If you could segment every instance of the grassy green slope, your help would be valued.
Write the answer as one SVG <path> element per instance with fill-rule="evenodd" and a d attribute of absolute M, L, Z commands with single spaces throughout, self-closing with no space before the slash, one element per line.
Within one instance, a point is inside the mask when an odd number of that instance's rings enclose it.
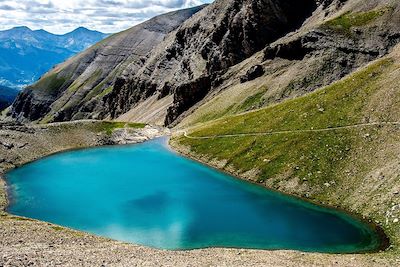
<path fill-rule="evenodd" d="M 196 139 L 180 136 L 173 140 L 172 144 L 190 149 L 190 155 L 207 162 L 212 162 L 224 169 L 272 188 L 312 199 L 317 202 L 343 207 L 378 221 L 388 233 L 396 247 L 400 240 L 400 227 L 394 222 L 400 215 L 400 201 L 396 194 L 400 187 L 399 174 L 400 164 L 400 129 L 397 125 L 369 126 L 319 132 L 295 132 L 299 130 L 321 129 L 374 122 L 400 121 L 400 93 L 396 85 L 400 75 L 400 53 L 394 53 L 389 57 L 379 60 L 359 71 L 332 85 L 305 96 L 263 109 L 239 115 L 227 117 L 197 126 L 189 131 L 190 137 L 219 136 L 246 133 L 260 133 L 282 131 L 295 131 L 290 133 L 282 133 L 260 136 L 244 136 L 220 137 L 205 139 Z"/>
<path fill-rule="evenodd" d="M 211 124 L 217 127 L 206 127 L 200 131 L 196 132 L 196 135 L 205 135 L 232 134 L 237 133 L 274 131 L 325 128 L 368 122 L 371 115 L 376 115 L 378 120 L 385 121 L 389 120 L 396 114 L 384 113 L 376 113 L 368 111 L 364 111 L 368 99 L 377 91 L 379 82 L 384 72 L 389 70 L 393 65 L 393 59 L 384 59 L 372 65 L 344 80 L 316 92 L 303 97 L 287 101 L 283 104 L 276 105 L 260 110 L 242 115 L 216 121 Z"/>

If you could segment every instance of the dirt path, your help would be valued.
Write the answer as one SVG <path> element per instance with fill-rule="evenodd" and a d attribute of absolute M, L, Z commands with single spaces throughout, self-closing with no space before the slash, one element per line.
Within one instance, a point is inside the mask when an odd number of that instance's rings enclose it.
<path fill-rule="evenodd" d="M 183 133 L 184 136 L 190 139 L 202 139 L 225 138 L 233 137 L 256 136 L 264 136 L 282 134 L 300 133 L 319 132 L 324 132 L 340 130 L 357 128 L 361 128 L 375 126 L 394 126 L 399 125 L 400 127 L 400 122 L 376 122 L 372 123 L 367 123 L 336 127 L 320 129 L 295 130 L 277 131 L 271 132 L 249 133 L 228 134 L 224 135 L 202 136 L 197 137 L 189 135 L 186 130 L 181 130 L 176 133 Z"/>

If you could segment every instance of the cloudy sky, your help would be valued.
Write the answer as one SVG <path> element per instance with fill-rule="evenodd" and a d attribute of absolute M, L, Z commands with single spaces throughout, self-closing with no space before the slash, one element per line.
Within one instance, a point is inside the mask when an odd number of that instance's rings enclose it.
<path fill-rule="evenodd" d="M 82 26 L 108 33 L 118 32 L 141 22 L 156 15 L 174 10 L 212 2 L 212 0 L 18 0 L 14 1 L 0 0 L 0 30 L 8 29 L 17 26 L 27 26 L 34 30 L 39 29 L 44 29 L 53 33 L 61 34 Z"/>

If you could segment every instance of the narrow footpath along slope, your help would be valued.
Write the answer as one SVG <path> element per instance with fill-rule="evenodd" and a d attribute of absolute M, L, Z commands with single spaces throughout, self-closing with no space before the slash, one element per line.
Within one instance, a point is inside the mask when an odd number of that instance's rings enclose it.
<path fill-rule="evenodd" d="M 373 123 L 368 123 L 352 125 L 335 127 L 331 128 L 318 129 L 298 130 L 279 131 L 271 132 L 250 133 L 228 134 L 223 135 L 203 136 L 190 136 L 185 129 L 177 132 L 178 133 L 183 133 L 186 138 L 193 139 L 202 139 L 225 138 L 234 137 L 257 136 L 277 135 L 282 134 L 301 133 L 322 132 L 333 131 L 349 129 L 358 128 L 364 128 L 372 126 L 383 127 L 381 126 L 394 125 L 392 126 L 400 125 L 400 122 L 377 122 Z"/>

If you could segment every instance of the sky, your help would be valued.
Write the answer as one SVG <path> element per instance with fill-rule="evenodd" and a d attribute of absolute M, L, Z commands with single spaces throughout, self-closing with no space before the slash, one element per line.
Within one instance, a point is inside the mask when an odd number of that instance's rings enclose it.
<path fill-rule="evenodd" d="M 0 0 L 0 30 L 3 30 L 18 26 L 27 26 L 33 30 L 44 29 L 50 32 L 58 34 L 63 34 L 81 26 L 94 30 L 110 33 L 118 32 L 124 30 L 159 14 L 165 13 L 173 10 L 185 8 L 212 2 L 212 0 L 18 0 L 14 1 L 4 0 Z"/>

